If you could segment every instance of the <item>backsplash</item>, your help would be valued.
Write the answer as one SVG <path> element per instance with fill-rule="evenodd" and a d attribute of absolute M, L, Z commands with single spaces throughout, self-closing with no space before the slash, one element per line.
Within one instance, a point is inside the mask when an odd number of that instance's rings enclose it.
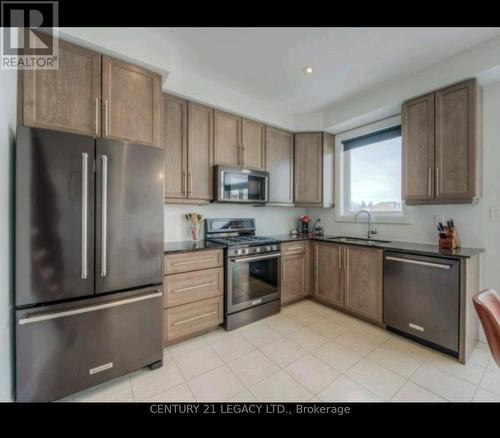
<path fill-rule="evenodd" d="M 256 207 L 247 205 L 227 204 L 210 204 L 201 206 L 197 205 L 165 204 L 164 208 L 165 228 L 164 238 L 166 242 L 190 240 L 188 225 L 184 215 L 189 212 L 196 212 L 201 214 L 206 218 L 256 218 L 257 235 L 286 234 L 291 228 L 295 228 L 298 217 L 305 214 L 305 208 L 275 207 Z M 203 227 L 200 235 L 204 235 Z"/>

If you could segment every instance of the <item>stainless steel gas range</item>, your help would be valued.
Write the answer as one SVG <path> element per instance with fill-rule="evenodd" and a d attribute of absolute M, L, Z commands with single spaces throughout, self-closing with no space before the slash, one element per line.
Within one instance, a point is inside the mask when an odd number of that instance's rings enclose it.
<path fill-rule="evenodd" d="M 226 246 L 225 255 L 226 289 L 225 296 L 225 329 L 231 330 L 249 323 L 280 312 L 280 242 L 272 237 L 255 236 L 255 219 L 205 219 L 205 239 Z"/>

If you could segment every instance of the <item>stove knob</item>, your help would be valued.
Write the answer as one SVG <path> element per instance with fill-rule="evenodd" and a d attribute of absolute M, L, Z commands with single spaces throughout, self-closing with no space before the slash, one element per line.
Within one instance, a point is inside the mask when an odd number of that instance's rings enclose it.
<path fill-rule="evenodd" d="M 238 249 L 237 251 L 236 249 L 236 254 L 238 255 L 242 255 L 243 254 L 243 250 L 242 249 Z"/>
<path fill-rule="evenodd" d="M 272 245 L 272 249 L 273 251 L 277 251 L 278 249 L 277 245 Z"/>
<path fill-rule="evenodd" d="M 261 248 L 260 247 L 256 247 L 258 248 L 255 248 L 255 253 L 257 253 L 261 252 Z"/>
<path fill-rule="evenodd" d="M 245 254 L 250 254 L 250 249 L 248 248 L 247 247 L 244 251 Z"/>
<path fill-rule="evenodd" d="M 272 247 L 270 246 L 266 246 L 265 250 L 267 251 L 271 251 L 272 249 Z"/>

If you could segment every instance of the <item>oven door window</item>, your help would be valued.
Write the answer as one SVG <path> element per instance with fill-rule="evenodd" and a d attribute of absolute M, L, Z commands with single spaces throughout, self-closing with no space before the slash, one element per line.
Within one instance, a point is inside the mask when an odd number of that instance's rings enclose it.
<path fill-rule="evenodd" d="M 223 197 L 225 200 L 242 201 L 265 201 L 265 193 L 266 195 L 265 183 L 266 179 L 264 177 L 255 175 L 235 172 L 223 172 L 222 180 L 223 188 Z"/>
<path fill-rule="evenodd" d="M 230 262 L 229 285 L 228 304 L 231 310 L 239 310 L 269 301 L 277 299 L 279 295 L 279 257 L 269 259 L 245 262 L 242 261 L 236 262 L 234 260 Z"/>

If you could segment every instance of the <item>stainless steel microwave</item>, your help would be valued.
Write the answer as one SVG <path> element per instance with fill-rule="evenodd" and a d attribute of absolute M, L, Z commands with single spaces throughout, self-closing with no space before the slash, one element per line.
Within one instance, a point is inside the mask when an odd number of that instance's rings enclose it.
<path fill-rule="evenodd" d="M 214 200 L 218 202 L 260 204 L 264 204 L 268 202 L 269 184 L 269 172 L 245 169 L 237 167 L 215 166 L 214 175 L 216 195 Z"/>

